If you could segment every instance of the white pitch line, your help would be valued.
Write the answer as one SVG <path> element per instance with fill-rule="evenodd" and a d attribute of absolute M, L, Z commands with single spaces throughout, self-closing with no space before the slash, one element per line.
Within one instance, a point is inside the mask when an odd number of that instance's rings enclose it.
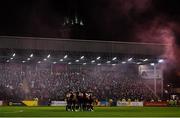
<path fill-rule="evenodd" d="M 6 112 L 1 112 L 4 113 L 20 113 L 25 111 L 23 110 L 18 110 L 18 111 Z M 1 118 L 1 117 L 0 116 L 0 118 Z M 3 117 L 2 116 L 2 118 L 3 118 Z M 7 116 L 7 118 L 8 118 L 8 117 Z"/>

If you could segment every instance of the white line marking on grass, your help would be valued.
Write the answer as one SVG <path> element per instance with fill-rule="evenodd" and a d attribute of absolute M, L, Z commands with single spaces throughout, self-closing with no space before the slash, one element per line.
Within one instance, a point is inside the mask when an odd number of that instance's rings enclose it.
<path fill-rule="evenodd" d="M 3 113 L 20 113 L 25 111 L 23 110 L 19 110 L 17 111 L 5 112 L 0 112 Z M 8 118 L 8 117 L 7 116 L 7 118 Z"/>

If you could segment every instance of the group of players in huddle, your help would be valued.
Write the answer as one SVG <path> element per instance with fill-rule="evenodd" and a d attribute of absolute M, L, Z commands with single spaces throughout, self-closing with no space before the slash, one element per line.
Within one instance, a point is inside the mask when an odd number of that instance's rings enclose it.
<path fill-rule="evenodd" d="M 93 104 L 94 100 L 92 96 L 92 93 L 86 92 L 71 92 L 73 91 L 69 92 L 66 94 L 67 107 L 66 105 L 66 111 L 93 111 Z"/>

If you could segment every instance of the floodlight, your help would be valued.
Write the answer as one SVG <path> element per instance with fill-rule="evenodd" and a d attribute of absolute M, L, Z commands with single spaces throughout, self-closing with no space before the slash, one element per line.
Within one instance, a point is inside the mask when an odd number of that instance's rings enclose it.
<path fill-rule="evenodd" d="M 13 53 L 13 57 L 15 57 L 15 55 L 17 54 Z"/>
<path fill-rule="evenodd" d="M 80 59 L 84 59 L 84 56 L 81 56 Z"/>
<path fill-rule="evenodd" d="M 97 57 L 97 60 L 100 60 L 101 57 L 99 57 L 101 56 Z"/>
<path fill-rule="evenodd" d="M 67 55 L 65 55 L 64 58 L 65 59 L 69 56 Z"/>
<path fill-rule="evenodd" d="M 46 57 L 49 58 L 50 58 L 50 54 Z"/>
<path fill-rule="evenodd" d="M 127 63 L 124 61 L 120 63 L 125 64 Z"/>
<path fill-rule="evenodd" d="M 30 56 L 32 59 L 33 55 L 33 54 L 31 54 Z"/>
<path fill-rule="evenodd" d="M 117 57 L 115 57 L 112 59 L 113 61 L 117 59 Z"/>
<path fill-rule="evenodd" d="M 133 58 L 129 58 L 128 61 L 132 61 Z"/>

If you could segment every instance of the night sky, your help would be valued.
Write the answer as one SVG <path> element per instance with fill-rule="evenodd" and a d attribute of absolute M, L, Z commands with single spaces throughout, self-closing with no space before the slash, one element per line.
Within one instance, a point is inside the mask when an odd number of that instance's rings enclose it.
<path fill-rule="evenodd" d="M 179 0 L 32 0 L 34 1 L 26 0 L 8 0 L 0 2 L 0 12 L 1 16 L 0 21 L 0 35 L 24 36 L 45 37 L 49 37 L 70 38 L 79 39 L 102 40 L 131 41 L 139 42 L 150 42 L 165 43 L 161 40 L 157 39 L 151 41 L 152 35 L 160 37 L 159 31 L 150 31 L 160 28 L 160 30 L 165 27 L 172 31 L 177 43 L 179 43 L 178 38 L 180 36 L 180 32 L 179 28 L 180 24 L 180 13 Z M 66 17 L 73 20 L 75 16 L 82 20 L 84 24 L 83 26 L 75 25 L 69 25 L 63 26 Z"/>

